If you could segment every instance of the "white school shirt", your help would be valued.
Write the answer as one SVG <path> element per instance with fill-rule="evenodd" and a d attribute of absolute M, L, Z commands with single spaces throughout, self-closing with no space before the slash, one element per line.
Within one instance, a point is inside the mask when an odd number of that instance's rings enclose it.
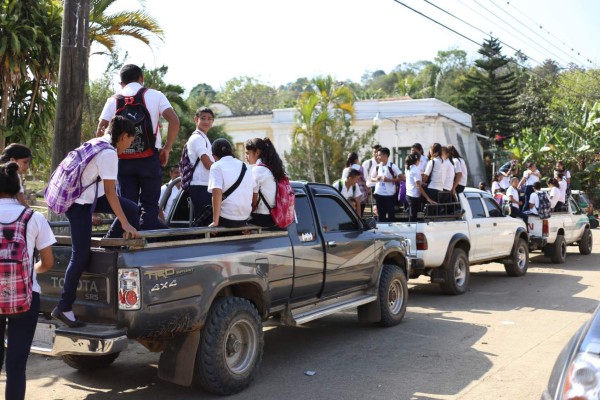
<path fill-rule="evenodd" d="M 254 183 L 253 193 L 257 193 L 260 192 L 270 207 L 273 208 L 276 206 L 276 193 L 277 187 L 275 179 L 269 168 L 263 165 L 258 165 L 262 163 L 260 157 L 253 166 L 248 166 L 251 170 Z M 260 214 L 269 215 L 270 211 L 262 199 L 259 194 L 257 207 L 255 213 Z"/>
<path fill-rule="evenodd" d="M 252 201 L 254 186 L 255 186 L 251 169 L 248 168 L 239 186 L 222 202 L 220 215 L 227 219 L 238 221 L 249 219 L 252 209 Z M 236 182 L 240 175 L 243 163 L 231 156 L 225 156 L 213 164 L 210 169 L 208 188 L 208 192 L 212 193 L 215 188 L 221 189 L 223 193 L 226 191 Z"/>
<path fill-rule="evenodd" d="M 33 269 L 33 256 L 34 248 L 43 249 L 57 242 L 55 237 L 48 223 L 42 214 L 38 212 L 34 212 L 27 225 L 26 232 L 27 247 L 29 258 L 32 264 Z M 2 198 L 0 201 L 0 223 L 10 223 L 15 221 L 23 211 L 25 207 L 20 204 L 16 199 L 8 198 L 10 199 Z M 32 290 L 41 294 L 41 289 L 37 281 L 35 270 L 33 270 L 33 281 Z M 0 258 L 11 258 L 2 256 L 2 249 L 0 249 Z"/>
<path fill-rule="evenodd" d="M 350 166 L 352 167 L 347 167 L 343 170 L 341 179 L 346 179 L 351 169 L 354 169 L 360 172 L 361 166 L 360 164 L 354 164 Z"/>
<path fill-rule="evenodd" d="M 189 159 L 193 166 L 202 155 L 207 155 L 214 164 L 214 159 L 212 153 L 211 143 L 206 134 L 199 130 L 196 130 L 189 138 L 186 144 Z M 208 186 L 209 176 L 209 169 L 205 168 L 201 160 L 194 171 L 190 185 L 204 186 Z"/>
<path fill-rule="evenodd" d="M 373 170 L 371 177 L 376 178 L 380 176 L 383 176 L 390 179 L 394 178 L 390 172 L 390 165 L 393 172 L 396 177 L 401 176 L 401 172 L 397 166 L 389 161 L 384 166 L 382 163 L 378 164 L 378 167 Z M 383 196 L 393 196 L 396 192 L 396 186 L 395 182 L 389 182 L 377 181 L 375 187 L 374 193 Z"/>
<path fill-rule="evenodd" d="M 455 167 L 453 163 L 448 159 L 442 159 L 443 175 L 444 179 L 443 184 L 443 190 L 451 191 L 454 182 L 455 174 Z"/>
<path fill-rule="evenodd" d="M 153 89 L 148 89 L 144 95 L 144 99 L 146 107 L 151 117 L 153 132 L 157 132 L 158 130 L 159 119 L 165 110 L 172 107 L 165 95 L 161 92 Z M 107 99 L 99 119 L 109 121 L 115 116 L 116 112 L 117 99 L 113 96 L 112 96 Z M 143 86 L 137 82 L 131 82 L 121 89 L 122 90 L 118 93 L 124 96 L 134 96 Z M 155 147 L 159 150 L 162 146 L 162 142 L 161 135 L 157 133 L 156 138 Z"/>
<path fill-rule="evenodd" d="M 492 184 L 491 192 L 494 196 L 496 194 L 496 190 L 500 189 L 502 188 L 499 182 L 497 181 L 493 181 Z"/>
<path fill-rule="evenodd" d="M 525 182 L 525 186 L 532 186 L 534 183 L 539 181 L 540 180 L 538 176 L 533 174 L 538 170 L 532 172 L 532 171 L 528 169 L 524 172 L 523 176 L 526 180 Z"/>
<path fill-rule="evenodd" d="M 533 214 L 537 215 L 538 214 L 539 204 L 539 197 L 537 192 L 534 192 L 530 194 L 529 200 L 529 204 L 534 204 L 534 207 L 526 209 L 525 213 Z"/>
<path fill-rule="evenodd" d="M 550 200 L 551 208 L 554 208 L 556 205 L 560 200 L 560 192 L 559 188 L 555 187 L 552 187 L 550 190 Z"/>
<path fill-rule="evenodd" d="M 519 191 L 511 185 L 506 190 L 506 199 L 510 199 L 511 194 L 513 196 L 513 200 L 511 204 L 513 206 L 519 208 L 519 200 L 520 196 L 519 195 Z"/>
<path fill-rule="evenodd" d="M 97 198 L 101 197 L 105 194 L 103 180 L 117 180 L 118 170 L 118 158 L 116 150 L 112 149 L 104 149 L 99 152 L 87 165 L 82 174 L 82 184 L 84 187 L 90 185 L 75 202 L 78 204 L 93 204 L 95 199 L 96 187 L 96 181 L 99 176 L 102 180 L 97 183 Z M 110 143 L 111 140 L 110 135 L 107 134 L 99 139 Z"/>
<path fill-rule="evenodd" d="M 559 182 L 560 198 L 559 202 L 560 201 L 566 204 L 566 194 L 568 184 L 567 183 L 564 179 L 560 181 Z"/>
<path fill-rule="evenodd" d="M 165 205 L 164 211 L 165 217 L 168 216 L 169 213 L 173 205 L 174 200 L 176 199 L 179 193 L 182 189 L 177 187 L 177 185 L 174 185 L 171 190 L 171 193 Z M 169 185 L 172 181 L 169 181 L 168 183 L 162 186 L 161 185 L 161 190 L 159 199 L 161 199 L 161 200 Z"/>
<path fill-rule="evenodd" d="M 458 184 L 462 186 L 467 186 L 468 170 L 466 164 L 465 160 L 464 159 L 454 158 L 455 173 L 462 173 L 460 180 Z"/>
<path fill-rule="evenodd" d="M 376 186 L 376 182 L 372 182 L 370 179 L 374 171 L 378 164 L 378 162 L 373 158 L 370 159 L 365 161 L 362 165 L 365 182 L 366 182 L 368 187 L 373 188 Z"/>
<path fill-rule="evenodd" d="M 511 186 L 510 183 L 510 176 L 503 176 L 502 180 L 500 182 L 500 186 L 501 188 L 506 190 L 507 189 Z"/>
<path fill-rule="evenodd" d="M 444 170 L 442 164 L 442 159 L 439 157 L 436 158 L 428 161 L 424 174 L 428 176 L 428 189 L 443 190 L 444 174 Z"/>
<path fill-rule="evenodd" d="M 423 154 L 423 155 L 420 156 L 420 162 L 418 167 L 420 170 L 422 175 L 423 173 L 424 175 L 427 165 L 428 161 L 428 157 Z"/>
<path fill-rule="evenodd" d="M 414 198 L 418 198 L 422 196 L 416 184 L 417 182 L 421 182 L 421 170 L 419 166 L 412 164 L 406 171 L 406 195 Z"/>
<path fill-rule="evenodd" d="M 358 199 L 362 198 L 362 192 L 357 182 L 354 186 L 347 187 L 345 183 L 345 179 L 341 179 L 343 180 L 340 180 L 341 186 L 340 194 L 345 198 L 347 199 L 354 198 L 358 198 Z"/>

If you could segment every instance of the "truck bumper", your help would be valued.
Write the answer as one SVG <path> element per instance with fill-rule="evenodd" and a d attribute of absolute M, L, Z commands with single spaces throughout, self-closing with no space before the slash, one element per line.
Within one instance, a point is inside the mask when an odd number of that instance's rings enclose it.
<path fill-rule="evenodd" d="M 35 354 L 41 354 L 49 356 L 60 356 L 68 354 L 91 355 L 103 355 L 121 352 L 127 348 L 128 342 L 125 329 L 120 329 L 110 325 L 98 324 L 88 324 L 82 327 L 74 328 L 70 328 L 51 320 L 40 317 L 37 325 L 33 343 L 30 351 Z"/>
<path fill-rule="evenodd" d="M 545 237 L 530 236 L 529 240 L 529 244 L 530 250 L 532 250 L 543 249 L 547 243 L 547 238 Z"/>
<path fill-rule="evenodd" d="M 409 266 L 410 271 L 417 271 L 421 270 L 421 272 L 424 268 L 424 260 L 416 257 L 414 256 L 407 256 L 407 259 Z"/>

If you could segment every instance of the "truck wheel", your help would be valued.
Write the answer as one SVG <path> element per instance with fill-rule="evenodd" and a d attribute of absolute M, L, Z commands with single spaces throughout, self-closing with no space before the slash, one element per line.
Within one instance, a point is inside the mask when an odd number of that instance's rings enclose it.
<path fill-rule="evenodd" d="M 112 353 L 110 354 L 94 356 L 70 354 L 71 355 L 63 355 L 62 358 L 64 363 L 73 368 L 82 371 L 91 371 L 107 367 L 115 361 L 118 357 L 120 353 Z"/>
<path fill-rule="evenodd" d="M 567 249 L 567 245 L 563 235 L 557 235 L 556 239 L 553 245 L 549 249 L 549 254 L 552 262 L 556 264 L 560 264 L 564 263 L 566 259 Z"/>
<path fill-rule="evenodd" d="M 199 384 L 207 391 L 221 395 L 228 395 L 240 392 L 249 386 L 261 362 L 264 342 L 263 336 L 262 323 L 257 310 L 252 303 L 245 299 L 234 297 L 226 297 L 216 299 L 210 310 L 206 323 L 202 330 L 196 365 L 196 377 Z"/>
<path fill-rule="evenodd" d="M 579 242 L 579 250 L 580 254 L 584 255 L 588 255 L 591 254 L 592 250 L 593 243 L 593 239 L 591 230 L 589 228 L 585 228 L 581 239 Z"/>
<path fill-rule="evenodd" d="M 510 276 L 521 276 L 525 275 L 528 269 L 528 262 L 529 250 L 527 242 L 523 239 L 519 239 L 511 255 L 510 254 L 511 263 L 505 263 L 504 265 L 506 272 Z"/>
<path fill-rule="evenodd" d="M 378 324 L 384 327 L 389 327 L 399 324 L 402 320 L 406 311 L 408 295 L 408 290 L 406 277 L 404 273 L 397 265 L 384 263 L 378 293 L 378 299 L 381 312 L 381 318 Z"/>
<path fill-rule="evenodd" d="M 460 248 L 455 248 L 452 253 L 449 263 L 445 272 L 445 282 L 439 284 L 443 293 L 453 295 L 458 295 L 463 294 L 468 290 L 470 279 L 470 270 L 468 257 L 465 251 Z"/>

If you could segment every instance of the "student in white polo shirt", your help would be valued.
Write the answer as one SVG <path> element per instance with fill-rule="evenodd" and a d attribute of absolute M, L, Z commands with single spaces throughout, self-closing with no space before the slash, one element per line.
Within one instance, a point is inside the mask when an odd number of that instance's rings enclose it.
<path fill-rule="evenodd" d="M 429 160 L 427 163 L 423 177 L 423 184 L 426 185 L 426 192 L 433 201 L 438 201 L 438 194 L 443 190 L 444 174 L 441 155 L 442 147 L 439 143 L 435 143 L 430 147 L 429 154 Z"/>
<path fill-rule="evenodd" d="M 361 200 L 363 196 L 360 186 L 358 183 L 361 173 L 355 169 L 350 169 L 346 178 L 343 178 L 335 182 L 333 186 L 339 191 L 342 197 L 346 198 L 353 207 L 358 215 L 361 216 Z"/>
<path fill-rule="evenodd" d="M 196 112 L 194 118 L 196 129 L 190 136 L 186 144 L 187 152 L 190 163 L 195 166 L 189 188 L 189 194 L 194 207 L 194 216 L 197 217 L 211 204 L 211 195 L 208 191 L 209 171 L 212 165 L 215 161 L 212 155 L 211 143 L 207 135 L 208 130 L 212 127 L 215 115 L 213 111 L 207 107 L 201 107 Z"/>
<path fill-rule="evenodd" d="M 363 162 L 362 165 L 364 176 L 368 191 L 365 195 L 369 204 L 373 204 L 372 197 L 376 183 L 371 180 L 372 174 L 378 164 L 377 156 L 378 152 L 381 147 L 378 143 L 372 146 L 372 158 Z"/>
<path fill-rule="evenodd" d="M 376 182 L 375 191 L 375 199 L 377 207 L 379 222 L 393 222 L 395 218 L 395 201 L 394 197 L 397 195 L 396 190 L 396 183 L 405 179 L 397 165 L 389 161 L 390 150 L 384 146 L 378 150 L 378 160 L 380 161 L 377 167 L 373 172 L 371 176 L 371 181 Z"/>
<path fill-rule="evenodd" d="M 212 193 L 213 221 L 209 226 L 214 227 L 218 226 L 228 228 L 241 227 L 245 225 L 251 213 L 252 209 L 253 190 L 255 185 L 250 169 L 241 161 L 235 158 L 233 155 L 232 145 L 225 139 L 219 137 L 212 145 L 212 153 L 215 160 L 210 169 L 208 187 L 208 191 Z M 236 183 L 243 172 L 243 176 L 239 185 L 225 200 L 222 194 Z"/>

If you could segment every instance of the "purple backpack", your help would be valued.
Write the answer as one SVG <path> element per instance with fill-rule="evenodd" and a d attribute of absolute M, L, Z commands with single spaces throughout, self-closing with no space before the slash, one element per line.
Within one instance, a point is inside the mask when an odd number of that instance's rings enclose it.
<path fill-rule="evenodd" d="M 45 200 L 50 210 L 58 214 L 65 213 L 71 206 L 82 194 L 88 187 L 94 184 L 98 184 L 101 179 L 99 176 L 95 181 L 85 187 L 81 181 L 83 172 L 91 160 L 101 151 L 107 149 L 115 150 L 111 144 L 100 138 L 96 138 L 88 141 L 79 147 L 71 151 L 58 166 L 51 176 L 47 187 L 44 194 Z"/>

